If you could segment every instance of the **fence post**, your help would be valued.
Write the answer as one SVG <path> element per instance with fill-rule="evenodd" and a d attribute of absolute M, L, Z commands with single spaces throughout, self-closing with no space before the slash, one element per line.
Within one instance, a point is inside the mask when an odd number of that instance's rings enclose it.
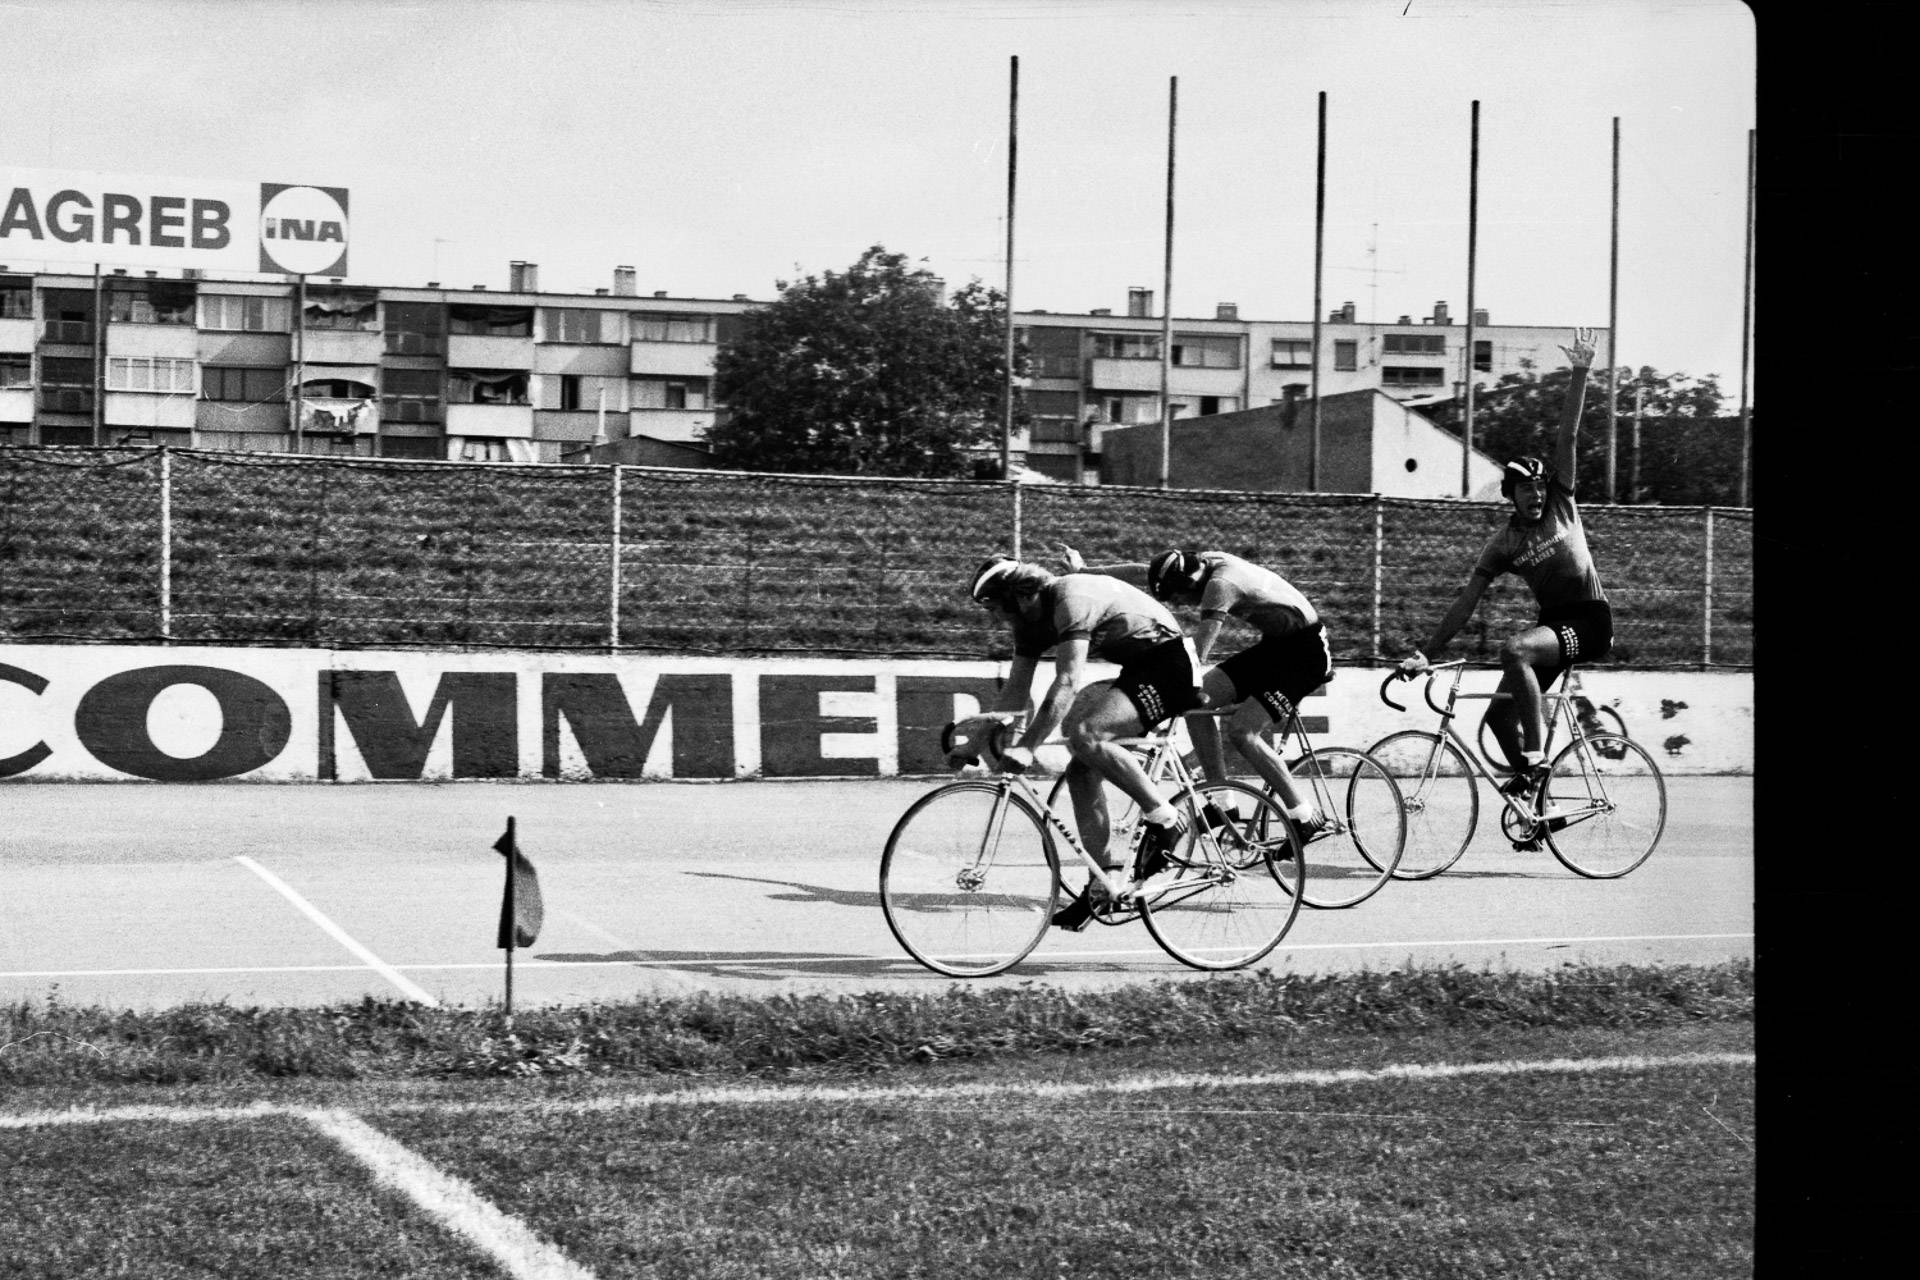
<path fill-rule="evenodd" d="M 1011 554 L 1015 560 L 1020 560 L 1022 552 L 1023 522 L 1023 497 L 1022 486 L 1016 481 L 1010 480 L 1012 495 L 1012 533 Z"/>
<path fill-rule="evenodd" d="M 169 447 L 163 443 L 159 449 L 160 473 L 160 577 L 159 586 L 160 632 L 163 640 L 171 641 L 171 555 L 172 533 L 171 502 L 171 456 Z"/>
<path fill-rule="evenodd" d="M 1713 508 L 1709 505 L 1706 509 L 1705 542 L 1705 567 L 1703 589 L 1703 615 L 1702 660 L 1703 666 L 1710 666 L 1712 662 L 1712 628 L 1715 524 Z"/>
<path fill-rule="evenodd" d="M 616 463 L 610 467 L 611 506 L 609 596 L 609 651 L 617 653 L 621 644 L 620 621 L 620 602 L 622 569 L 621 546 L 622 516 L 622 468 Z"/>
<path fill-rule="evenodd" d="M 1376 661 L 1383 657 L 1382 612 L 1384 545 L 1384 497 L 1376 492 L 1374 496 L 1374 515 L 1372 641 L 1372 653 Z"/>

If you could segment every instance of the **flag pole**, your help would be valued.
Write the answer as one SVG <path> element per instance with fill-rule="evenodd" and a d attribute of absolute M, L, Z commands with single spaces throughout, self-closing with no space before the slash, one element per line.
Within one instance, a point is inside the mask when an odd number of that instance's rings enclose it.
<path fill-rule="evenodd" d="M 1016 333 L 1014 306 L 1015 234 L 1015 210 L 1017 171 L 1019 59 L 1014 55 L 1010 60 L 1005 277 L 1006 326 L 1005 331 L 1005 379 L 1000 448 L 1001 476 L 1004 481 L 1012 482 L 1011 462 L 1015 399 Z"/>

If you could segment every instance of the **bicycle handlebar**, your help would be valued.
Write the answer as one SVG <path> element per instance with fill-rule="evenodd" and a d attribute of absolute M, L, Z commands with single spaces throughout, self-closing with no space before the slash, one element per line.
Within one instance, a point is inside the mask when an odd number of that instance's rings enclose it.
<path fill-rule="evenodd" d="M 1432 683 L 1436 674 L 1445 670 L 1465 667 L 1466 659 L 1458 659 L 1447 663 L 1429 664 L 1424 673 L 1428 679 L 1423 694 L 1428 706 L 1438 714 L 1447 715 L 1447 709 L 1437 705 L 1432 698 Z M 1412 680 L 1417 673 L 1403 673 L 1396 670 L 1388 675 L 1381 685 L 1380 694 L 1382 701 L 1397 711 L 1406 712 L 1408 708 L 1392 699 L 1386 692 L 1393 682 L 1402 679 Z"/>

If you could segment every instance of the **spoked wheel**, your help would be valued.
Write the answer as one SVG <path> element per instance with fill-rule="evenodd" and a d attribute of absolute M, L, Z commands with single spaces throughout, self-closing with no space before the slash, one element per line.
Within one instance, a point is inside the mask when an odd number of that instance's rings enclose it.
<path fill-rule="evenodd" d="M 1177 961 L 1200 970 L 1229 970 L 1252 964 L 1274 950 L 1292 926 L 1300 908 L 1301 859 L 1295 836 L 1281 809 L 1257 787 L 1231 782 L 1204 784 L 1179 799 L 1188 826 L 1168 869 L 1148 880 L 1141 890 L 1142 918 L 1156 941 Z"/>
<path fill-rule="evenodd" d="M 1556 858 L 1569 869 L 1587 878 L 1617 878 L 1634 870 L 1647 860 L 1663 832 L 1667 809 L 1665 782 L 1651 756 L 1639 744 L 1613 734 L 1598 734 L 1570 743 L 1555 758 L 1544 791 L 1543 811 L 1546 839 Z"/>
<path fill-rule="evenodd" d="M 1385 737 L 1366 752 L 1384 767 L 1399 788 L 1406 819 L 1405 846 L 1394 877 L 1414 881 L 1436 876 L 1455 864 L 1469 845 L 1477 825 L 1479 805 L 1477 780 L 1463 753 L 1451 741 L 1435 733 L 1408 729 Z"/>
<path fill-rule="evenodd" d="M 955 977 L 980 977 L 999 973 L 1019 962 L 1039 944 L 1049 926 L 1059 887 L 1056 855 L 1039 814 L 1003 782 L 960 781 L 931 792 L 909 808 L 889 836 L 880 866 L 880 894 L 887 925 L 907 953 L 930 970 Z"/>
<path fill-rule="evenodd" d="M 1352 748 L 1318 747 L 1289 763 L 1288 769 L 1328 825 L 1322 833 L 1309 840 L 1306 849 L 1311 870 L 1303 898 L 1307 906 L 1325 909 L 1350 908 L 1368 899 L 1389 881 L 1402 860 L 1407 834 L 1407 820 L 1399 786 L 1384 766 L 1368 754 Z"/>

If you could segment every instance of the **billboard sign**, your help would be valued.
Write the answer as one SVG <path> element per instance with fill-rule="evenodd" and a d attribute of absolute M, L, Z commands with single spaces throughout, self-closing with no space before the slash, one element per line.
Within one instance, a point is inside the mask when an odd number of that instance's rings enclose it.
<path fill-rule="evenodd" d="M 350 224 L 347 189 L 296 184 L 174 178 L 0 166 L 0 262 L 34 261 L 86 265 L 109 264 L 159 268 L 196 268 L 212 273 L 254 272 L 343 276 L 347 273 Z"/>

